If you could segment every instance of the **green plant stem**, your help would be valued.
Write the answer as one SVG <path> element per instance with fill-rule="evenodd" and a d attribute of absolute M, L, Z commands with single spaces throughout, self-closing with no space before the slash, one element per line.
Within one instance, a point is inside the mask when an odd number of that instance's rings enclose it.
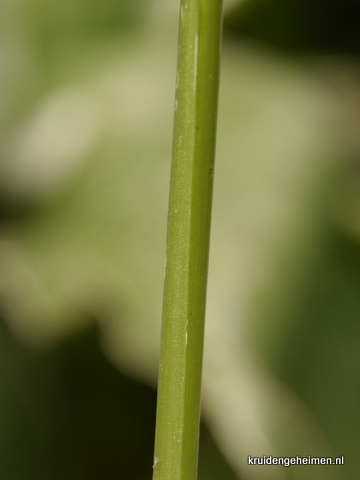
<path fill-rule="evenodd" d="M 222 0 L 181 0 L 177 81 L 174 129 L 172 169 L 171 173 L 168 230 L 161 345 L 153 480 L 195 480 L 197 476 L 197 467 L 204 326 L 210 230 L 216 133 L 222 15 Z"/>

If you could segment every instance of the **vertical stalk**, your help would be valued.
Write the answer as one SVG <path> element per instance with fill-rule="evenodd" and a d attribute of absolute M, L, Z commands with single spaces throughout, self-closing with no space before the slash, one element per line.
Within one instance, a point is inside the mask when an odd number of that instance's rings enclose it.
<path fill-rule="evenodd" d="M 173 147 L 168 224 L 167 251 L 165 278 L 160 362 L 153 480 L 197 480 L 197 466 L 204 326 L 213 181 L 217 112 L 222 15 L 222 0 L 182 0 L 181 4 Z"/>

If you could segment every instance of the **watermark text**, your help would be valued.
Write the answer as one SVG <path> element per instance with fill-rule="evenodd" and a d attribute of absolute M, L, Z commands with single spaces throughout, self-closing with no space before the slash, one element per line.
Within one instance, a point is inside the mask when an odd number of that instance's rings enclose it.
<path fill-rule="evenodd" d="M 293 457 L 276 457 L 271 455 L 267 456 L 265 455 L 261 457 L 254 457 L 249 455 L 247 460 L 248 465 L 282 465 L 286 467 L 293 465 L 345 465 L 345 458 L 344 456 L 332 458 L 333 457 L 315 457 L 309 456 L 303 457 L 299 456 Z"/>

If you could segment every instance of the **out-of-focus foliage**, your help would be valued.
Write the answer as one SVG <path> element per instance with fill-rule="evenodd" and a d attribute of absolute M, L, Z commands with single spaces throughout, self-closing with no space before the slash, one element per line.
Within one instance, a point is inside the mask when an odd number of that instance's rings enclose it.
<path fill-rule="evenodd" d="M 29 478 L 126 479 L 150 479 L 155 394 L 148 388 L 132 382 L 108 365 L 96 345 L 95 323 L 103 352 L 122 374 L 154 388 L 157 373 L 176 58 L 177 6 L 165 1 L 103 2 L 18 0 L 0 5 L 0 185 L 1 207 L 0 240 L 0 310 L 4 324 L 1 331 L 0 408 L 1 479 L 10 480 Z M 244 0 L 229 18 L 239 31 L 260 33 L 254 42 L 225 37 L 223 57 L 203 390 L 204 421 L 231 467 L 227 466 L 207 433 L 202 440 L 199 480 L 272 479 L 356 480 L 358 474 L 360 377 L 359 331 L 360 293 L 359 204 L 359 83 L 357 58 L 314 55 L 319 46 L 302 23 L 294 21 L 312 57 L 285 56 L 259 42 L 260 38 L 275 46 L 276 20 L 283 21 L 277 12 L 298 11 L 298 2 L 288 2 L 288 6 Z M 345 467 L 247 467 L 247 455 L 270 456 L 345 456 Z M 291 46 L 295 29 L 281 30 L 281 38 Z M 307 22 L 316 21 L 315 9 L 305 10 Z M 261 15 L 268 19 L 258 27 Z"/>

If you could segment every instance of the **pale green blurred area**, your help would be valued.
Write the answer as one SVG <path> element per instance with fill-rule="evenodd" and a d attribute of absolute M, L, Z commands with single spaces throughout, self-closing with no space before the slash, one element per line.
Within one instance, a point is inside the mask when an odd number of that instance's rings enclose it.
<path fill-rule="evenodd" d="M 178 2 L 163 1 L 3 0 L 0 5 L 0 309 L 2 321 L 0 340 L 0 479 L 150 480 L 159 343 L 176 62 Z M 355 57 L 328 54 L 303 57 L 281 54 L 263 44 L 225 37 L 223 49 L 203 388 L 204 420 L 207 429 L 202 435 L 199 480 L 295 479 L 354 480 L 358 478 L 360 375 L 360 285 L 359 66 Z M 345 456 L 345 467 L 247 467 L 247 455 L 270 456 Z M 237 2 L 227 2 L 228 11 Z"/>

